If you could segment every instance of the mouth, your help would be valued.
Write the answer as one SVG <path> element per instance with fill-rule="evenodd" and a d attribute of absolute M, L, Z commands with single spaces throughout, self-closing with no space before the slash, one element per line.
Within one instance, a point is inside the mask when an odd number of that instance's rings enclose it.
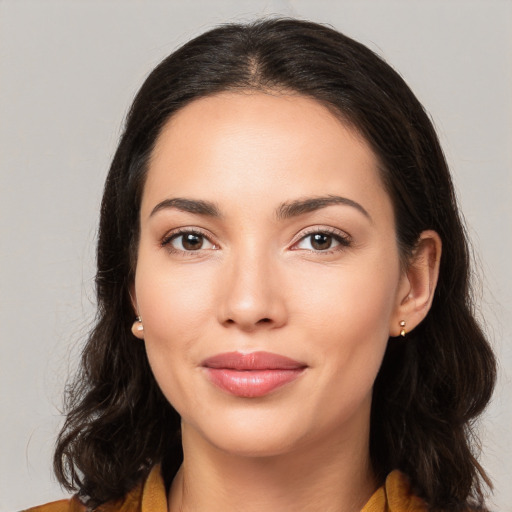
<path fill-rule="evenodd" d="M 267 352 L 254 352 L 245 354 L 237 352 L 230 352 L 213 356 L 202 362 L 202 366 L 205 370 L 211 382 L 224 391 L 235 396 L 247 398 L 262 397 L 295 380 L 305 371 L 307 365 L 284 356 Z"/>

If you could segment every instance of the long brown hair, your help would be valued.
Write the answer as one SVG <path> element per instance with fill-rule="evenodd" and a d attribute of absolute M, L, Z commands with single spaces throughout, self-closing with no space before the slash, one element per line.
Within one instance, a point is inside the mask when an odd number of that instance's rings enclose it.
<path fill-rule="evenodd" d="M 489 401 L 495 381 L 495 358 L 473 314 L 468 248 L 447 165 L 430 119 L 402 78 L 378 56 L 361 44 L 324 25 L 290 19 L 271 19 L 244 25 L 224 25 L 195 38 L 165 59 L 148 77 L 134 100 L 106 182 L 102 204 L 97 255 L 97 322 L 84 347 L 80 372 L 67 394 L 68 415 L 58 441 L 54 460 L 57 477 L 68 489 L 75 490 L 91 507 L 121 496 L 142 479 L 156 462 L 163 462 L 167 477 L 171 479 L 182 460 L 179 416 L 162 395 L 149 368 L 143 344 L 135 342 L 131 329 L 134 317 L 129 293 L 136 263 L 140 204 L 149 157 L 162 127 L 173 114 L 193 100 L 222 91 L 241 89 L 294 91 L 322 102 L 365 137 L 379 159 L 381 174 L 395 209 L 397 242 L 405 262 L 423 229 L 437 230 L 444 244 L 440 275 L 431 310 L 424 321 L 405 339 L 391 339 L 375 384 L 372 409 L 370 449 L 373 468 L 381 480 L 391 470 L 399 468 L 409 476 L 416 492 L 426 500 L 431 510 L 484 509 L 483 482 L 490 483 L 475 457 L 473 422 Z"/>

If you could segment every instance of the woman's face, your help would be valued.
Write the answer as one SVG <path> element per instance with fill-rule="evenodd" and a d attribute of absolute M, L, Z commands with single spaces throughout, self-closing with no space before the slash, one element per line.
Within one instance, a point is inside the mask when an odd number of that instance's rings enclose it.
<path fill-rule="evenodd" d="M 153 373 L 165 396 L 182 417 L 183 432 L 227 452 L 251 455 L 278 454 L 325 440 L 350 441 L 368 436 L 372 387 L 390 335 L 400 331 L 397 310 L 405 290 L 396 241 L 392 204 L 379 177 L 376 157 L 362 138 L 317 101 L 296 95 L 271 95 L 260 93 L 224 93 L 191 102 L 169 121 L 158 140 L 151 159 L 141 205 L 141 229 L 134 293 L 137 309 L 143 320 L 144 330 L 136 334 L 144 340 Z"/>

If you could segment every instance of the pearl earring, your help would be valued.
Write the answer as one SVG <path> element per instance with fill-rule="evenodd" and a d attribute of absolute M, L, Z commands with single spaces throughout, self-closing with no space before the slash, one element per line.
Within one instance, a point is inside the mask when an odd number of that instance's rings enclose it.
<path fill-rule="evenodd" d="M 400 320 L 400 328 L 401 326 L 400 336 L 405 337 L 406 335 L 406 331 L 405 329 L 406 323 L 403 319 L 401 322 Z"/>

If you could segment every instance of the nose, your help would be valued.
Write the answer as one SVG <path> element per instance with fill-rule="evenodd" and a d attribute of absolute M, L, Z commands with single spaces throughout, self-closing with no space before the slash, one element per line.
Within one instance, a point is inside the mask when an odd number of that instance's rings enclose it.
<path fill-rule="evenodd" d="M 226 327 L 235 326 L 244 331 L 249 332 L 261 329 L 272 329 L 283 326 L 287 320 L 287 314 L 284 290 L 280 285 L 278 277 L 278 264 L 272 263 L 271 258 L 257 255 L 253 253 L 248 258 L 241 255 L 226 262 L 225 272 L 220 285 L 221 295 L 219 303 L 219 322 Z"/>

